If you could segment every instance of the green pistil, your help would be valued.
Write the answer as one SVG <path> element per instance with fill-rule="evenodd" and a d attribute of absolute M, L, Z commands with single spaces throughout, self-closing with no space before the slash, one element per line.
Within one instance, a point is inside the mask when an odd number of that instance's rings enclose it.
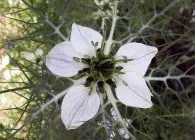
<path fill-rule="evenodd" d="M 103 81 L 99 81 L 97 84 L 99 92 L 102 93 L 104 93 L 104 86 L 103 88 L 104 82 Z"/>
<path fill-rule="evenodd" d="M 122 56 L 122 58 L 117 60 L 116 61 L 115 57 L 110 54 L 108 55 L 104 55 L 104 42 L 102 45 L 101 50 L 99 47 L 97 50 L 98 44 L 99 43 L 91 41 L 91 43 L 96 51 L 96 57 L 84 56 L 84 58 L 80 58 L 74 57 L 73 60 L 78 63 L 82 63 L 86 65 L 87 65 L 86 68 L 79 70 L 77 75 L 76 75 L 71 78 L 75 79 L 79 79 L 83 77 L 88 77 L 86 78 L 85 87 L 90 87 L 90 90 L 88 94 L 90 95 L 92 94 L 92 90 L 94 86 L 94 84 L 97 84 L 97 89 L 95 89 L 99 91 L 99 93 L 105 93 L 104 88 L 104 84 L 108 83 L 107 84 L 111 87 L 112 91 L 113 89 L 114 91 L 117 86 L 113 76 L 117 74 L 124 74 L 124 72 L 120 71 L 124 68 L 121 66 L 115 66 L 121 63 L 127 63 L 128 61 L 132 61 L 132 59 L 128 59 L 126 56 Z"/>
<path fill-rule="evenodd" d="M 90 71 L 89 75 L 90 74 L 93 77 L 98 80 L 99 79 L 104 80 L 110 78 L 114 72 L 115 68 L 115 65 L 114 58 L 111 58 L 102 54 L 96 53 L 98 54 L 96 58 L 93 57 L 90 61 L 89 66 L 88 64 Z M 98 51 L 99 53 L 99 50 Z"/>
<path fill-rule="evenodd" d="M 112 56 L 108 56 L 101 53 L 101 49 L 97 49 L 96 53 L 96 57 L 89 58 L 89 57 L 78 59 L 80 58 L 73 58 L 75 62 L 83 63 L 87 65 L 87 68 L 85 68 L 79 71 L 78 74 L 79 75 L 82 77 L 85 76 L 94 78 L 93 79 L 93 81 L 88 81 L 86 82 L 86 86 L 88 86 L 92 83 L 91 82 L 101 81 L 105 81 L 113 78 L 114 73 L 119 74 L 124 74 L 121 70 L 124 68 L 121 66 L 115 66 L 117 62 L 118 63 L 126 63 L 127 61 L 131 61 L 131 59 L 127 59 L 126 57 L 123 57 L 123 59 L 117 60 Z"/>
<path fill-rule="evenodd" d="M 86 68 L 80 70 L 77 75 L 72 78 L 77 79 L 79 79 L 86 76 L 88 77 L 86 80 L 85 86 L 87 87 L 91 87 L 95 82 L 101 81 L 98 86 L 99 86 L 100 93 L 101 92 L 103 92 L 101 88 L 103 88 L 102 86 L 102 82 L 110 84 L 110 86 L 116 87 L 115 86 L 113 81 L 112 83 L 113 75 L 118 74 L 124 74 L 124 72 L 120 71 L 124 68 L 121 66 L 115 66 L 116 64 L 123 63 L 128 63 L 126 62 L 133 60 L 128 58 L 124 56 L 120 59 L 116 60 L 114 56 L 110 55 L 104 55 L 102 48 L 100 49 L 99 47 L 97 50 L 98 43 L 92 42 L 92 44 L 96 50 L 96 57 L 92 57 L 86 56 L 84 58 L 80 58 L 74 57 L 73 59 L 75 62 L 82 63 L 87 65 Z"/>

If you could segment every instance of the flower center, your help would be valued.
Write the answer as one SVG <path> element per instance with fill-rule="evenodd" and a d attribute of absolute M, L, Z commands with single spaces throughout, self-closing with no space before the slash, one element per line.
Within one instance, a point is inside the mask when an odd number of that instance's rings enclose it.
<path fill-rule="evenodd" d="M 104 80 L 112 77 L 112 75 L 114 72 L 115 67 L 115 63 L 113 58 L 109 58 L 108 56 L 104 56 L 103 54 L 103 56 L 95 58 L 93 58 L 91 59 L 91 63 L 89 65 L 90 71 L 91 76 L 95 77 L 95 79 L 99 79 Z"/>
<path fill-rule="evenodd" d="M 77 79 L 78 79 L 82 77 L 87 76 L 87 78 L 85 84 L 86 87 L 90 87 L 92 84 L 93 83 L 97 83 L 97 86 L 100 93 L 102 93 L 104 92 L 103 85 L 105 83 L 109 84 L 112 89 L 116 88 L 116 84 L 113 76 L 115 73 L 118 74 L 124 74 L 124 73 L 120 71 L 124 68 L 121 66 L 116 66 L 117 63 L 125 63 L 128 61 L 127 58 L 116 60 L 114 56 L 110 55 L 104 55 L 103 51 L 101 49 L 97 49 L 96 52 L 96 57 L 92 56 L 94 57 L 85 56 L 85 58 L 80 58 L 82 59 L 77 58 L 73 58 L 76 62 L 83 63 L 86 65 L 87 65 L 87 67 L 79 71 L 77 76 L 73 77 Z"/>
<path fill-rule="evenodd" d="M 112 56 L 107 56 L 103 54 L 101 54 L 101 50 L 99 48 L 96 52 L 96 57 L 88 58 L 83 58 L 81 59 L 82 63 L 84 63 L 88 65 L 88 66 L 87 70 L 86 68 L 80 71 L 82 74 L 82 72 L 86 72 L 88 75 L 88 76 L 93 78 L 95 82 L 96 81 L 100 81 L 98 80 L 104 81 L 109 79 L 112 78 L 113 73 L 117 72 L 116 71 L 115 64 L 116 63 L 114 57 Z"/>

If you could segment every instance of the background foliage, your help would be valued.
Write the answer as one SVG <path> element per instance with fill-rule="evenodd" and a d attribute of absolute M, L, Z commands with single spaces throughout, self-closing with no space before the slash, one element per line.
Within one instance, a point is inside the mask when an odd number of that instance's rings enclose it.
<path fill-rule="evenodd" d="M 98 113 L 97 117 L 76 130 L 66 131 L 60 119 L 60 107 L 63 96 L 56 100 L 60 93 L 72 84 L 68 79 L 57 77 L 50 73 L 46 68 L 44 64 L 44 57 L 54 45 L 68 39 L 72 23 L 76 23 L 90 27 L 104 34 L 105 38 L 108 38 L 112 26 L 113 12 L 115 1 L 111 0 L 50 0 L 4 0 L 0 2 L 0 59 L 2 64 L 4 60 L 3 57 L 9 56 L 9 64 L 1 70 L 0 83 L 0 138 L 3 139 L 69 139 L 125 139 L 120 130 L 120 125 L 115 122 L 110 105 L 108 105 Z M 122 44 L 133 41 L 140 42 L 158 47 L 159 51 L 145 77 L 147 83 L 154 95 L 152 99 L 154 104 L 152 108 L 146 110 L 128 107 L 118 104 L 121 113 L 125 120 L 130 120 L 129 131 L 139 140 L 190 140 L 195 139 L 195 81 L 195 13 L 192 12 L 195 8 L 195 2 L 192 0 L 118 0 L 118 7 L 117 11 L 118 19 L 114 28 L 113 44 L 118 49 Z M 42 53 L 39 53 L 41 48 Z"/>

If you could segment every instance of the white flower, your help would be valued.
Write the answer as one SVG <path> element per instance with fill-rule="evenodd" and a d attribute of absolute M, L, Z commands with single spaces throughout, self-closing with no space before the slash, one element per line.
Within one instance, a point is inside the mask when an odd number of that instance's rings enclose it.
<path fill-rule="evenodd" d="M 152 105 L 151 98 L 152 94 L 147 86 L 143 77 L 144 76 L 151 61 L 157 52 L 157 48 L 138 43 L 129 43 L 124 45 L 120 47 L 115 56 L 109 55 L 105 55 L 104 52 L 105 42 L 102 43 L 102 35 L 94 30 L 90 28 L 81 26 L 74 23 L 72 26 L 72 30 L 70 38 L 70 41 L 66 41 L 56 45 L 49 53 L 46 58 L 46 65 L 51 72 L 59 76 L 65 77 L 69 77 L 73 79 L 77 79 L 80 81 L 69 88 L 68 92 L 65 96 L 62 103 L 61 110 L 61 118 L 67 129 L 73 129 L 77 128 L 84 123 L 89 120 L 93 118 L 97 113 L 99 109 L 100 105 L 100 101 L 99 94 L 108 94 L 109 88 L 116 92 L 117 98 L 124 104 L 128 106 L 136 107 L 141 108 L 150 108 Z"/>

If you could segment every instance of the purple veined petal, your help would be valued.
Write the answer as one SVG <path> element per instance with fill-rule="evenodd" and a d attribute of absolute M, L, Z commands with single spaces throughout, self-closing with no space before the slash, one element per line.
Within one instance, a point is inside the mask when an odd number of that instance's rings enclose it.
<path fill-rule="evenodd" d="M 97 48 L 99 48 L 101 47 L 102 39 L 103 38 L 101 34 L 98 32 L 90 28 L 78 25 L 74 23 L 72 25 L 72 33 L 71 31 L 70 41 L 73 46 L 74 50 L 79 53 L 83 55 L 87 55 L 93 57 L 91 56 L 95 56 L 95 49 L 91 42 L 93 41 L 94 43 L 98 42 Z"/>
<path fill-rule="evenodd" d="M 65 96 L 62 103 L 61 110 L 61 118 L 66 127 L 66 129 L 75 129 L 87 121 L 93 118 L 97 113 L 99 109 L 100 105 L 100 100 L 99 96 L 95 90 L 94 89 L 90 95 L 89 94 L 89 88 L 82 85 L 79 85 L 71 87 L 68 92 Z"/>
<path fill-rule="evenodd" d="M 73 76 L 77 74 L 79 70 L 84 69 L 82 68 L 87 67 L 84 64 L 76 62 L 73 59 L 73 57 L 76 57 L 81 58 L 82 56 L 76 53 L 73 48 L 70 42 L 66 41 L 59 44 L 58 44 L 53 48 L 51 50 L 47 56 L 46 57 L 46 65 L 49 70 L 53 73 L 60 76 L 65 77 L 69 77 Z"/>
<path fill-rule="evenodd" d="M 128 106 L 136 107 L 141 108 L 149 108 L 154 104 L 151 102 L 151 98 L 152 94 L 149 89 L 143 77 L 140 76 L 136 74 L 130 72 L 128 73 L 120 76 L 120 77 L 122 81 L 119 81 L 117 82 L 116 93 L 117 98 L 124 104 Z"/>
<path fill-rule="evenodd" d="M 125 56 L 129 59 L 132 59 L 132 61 L 128 61 L 127 63 L 116 64 L 119 66 L 122 66 L 123 68 L 123 72 L 133 72 L 141 76 L 144 76 L 148 68 L 150 63 L 151 63 L 152 58 L 156 55 L 157 51 L 158 51 L 157 48 L 150 46 L 139 43 L 129 43 L 120 47 L 117 53 L 116 52 L 116 57 L 120 58 L 121 56 Z"/>

